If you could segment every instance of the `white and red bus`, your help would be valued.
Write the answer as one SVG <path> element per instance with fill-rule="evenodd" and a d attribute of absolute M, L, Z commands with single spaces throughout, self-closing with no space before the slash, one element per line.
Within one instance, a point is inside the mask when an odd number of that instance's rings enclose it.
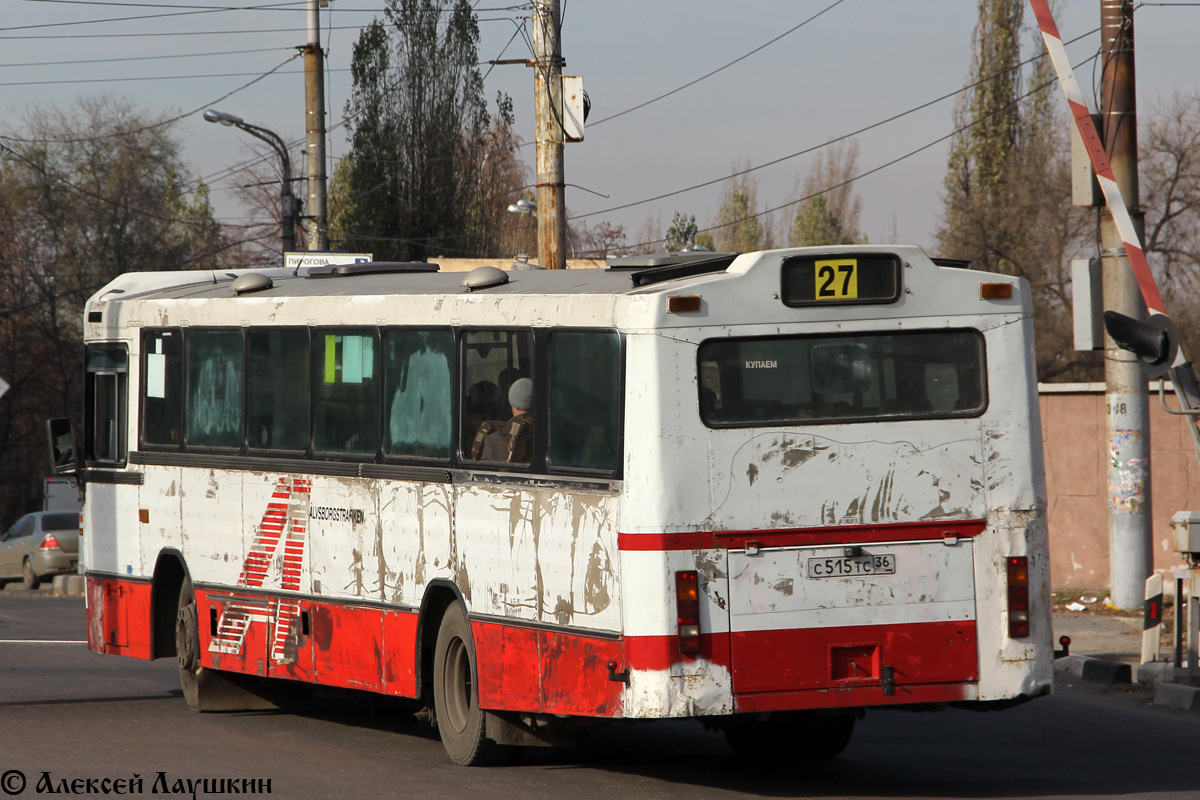
<path fill-rule="evenodd" d="M 458 764 L 488 763 L 512 745 L 555 741 L 587 721 L 700 717 L 724 730 L 736 751 L 796 758 L 836 756 L 865 708 L 999 708 L 1051 692 L 1052 666 L 1045 501 L 1028 285 L 932 259 L 916 247 L 859 246 L 624 259 L 595 270 L 438 272 L 435 265 L 380 263 L 245 273 L 180 272 L 124 274 L 86 304 L 86 406 L 80 438 L 90 648 L 145 659 L 177 656 L 187 701 L 198 709 L 240 708 L 277 681 L 351 688 L 426 701 L 450 756 Z"/>

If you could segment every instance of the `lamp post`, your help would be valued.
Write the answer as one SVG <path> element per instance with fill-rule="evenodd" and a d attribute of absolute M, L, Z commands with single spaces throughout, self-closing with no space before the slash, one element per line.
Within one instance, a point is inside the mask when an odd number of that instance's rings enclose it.
<path fill-rule="evenodd" d="M 284 252 L 295 251 L 295 224 L 297 213 L 297 204 L 291 188 L 291 171 L 290 160 L 286 146 L 282 139 L 273 131 L 245 122 L 238 116 L 210 109 L 204 112 L 203 117 L 208 122 L 236 127 L 271 145 L 281 159 L 283 177 L 281 190 L 282 248 Z"/>
<path fill-rule="evenodd" d="M 513 203 L 508 205 L 506 209 L 509 213 L 517 215 L 531 215 L 536 218 L 538 214 L 538 204 L 534 201 L 522 198 Z M 574 233 L 569 227 L 565 227 L 571 256 L 574 257 L 576 253 L 574 238 Z M 548 268 L 545 264 L 541 268 Z M 565 257 L 563 260 L 565 266 Z"/>
<path fill-rule="evenodd" d="M 519 216 L 524 215 L 532 215 L 536 220 L 537 214 L 537 203 L 528 199 L 522 198 L 507 206 L 506 211 L 511 214 Z M 512 266 L 513 269 L 528 269 L 532 268 L 528 261 L 528 256 L 524 254 L 518 254 Z"/>

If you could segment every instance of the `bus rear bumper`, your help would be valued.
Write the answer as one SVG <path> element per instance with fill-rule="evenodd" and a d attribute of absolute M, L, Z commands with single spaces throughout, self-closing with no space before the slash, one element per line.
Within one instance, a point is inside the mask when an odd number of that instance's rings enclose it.
<path fill-rule="evenodd" d="M 791 710 L 808 710 L 859 707 L 879 707 L 921 705 L 940 705 L 973 701 L 977 696 L 977 685 L 973 682 L 949 684 L 906 684 L 896 686 L 892 694 L 885 694 L 882 686 L 845 687 L 804 690 L 742 694 L 735 695 L 734 704 L 737 713 L 758 713 Z"/>

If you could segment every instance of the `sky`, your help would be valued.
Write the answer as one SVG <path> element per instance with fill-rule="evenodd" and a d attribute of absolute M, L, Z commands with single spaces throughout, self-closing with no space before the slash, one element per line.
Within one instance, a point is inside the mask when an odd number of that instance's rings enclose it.
<path fill-rule="evenodd" d="M 584 141 L 565 146 L 566 203 L 575 223 L 624 225 L 630 244 L 664 232 L 676 212 L 694 216 L 702 229 L 713 224 L 731 171 L 784 159 L 754 171 L 759 211 L 793 202 L 818 151 L 793 156 L 958 91 L 968 75 L 977 3 L 955 0 L 563 0 L 562 48 L 568 75 L 582 75 L 592 106 Z M 0 128 L 19 134 L 24 121 L 49 104 L 68 109 L 80 97 L 108 95 L 129 100 L 149 116 L 187 115 L 172 128 L 188 166 L 209 183 L 219 217 L 241 223 L 245 214 L 229 190 L 252 179 L 232 169 L 259 152 L 257 141 L 238 130 L 202 121 L 206 107 L 232 113 L 296 143 L 292 163 L 303 164 L 304 68 L 295 48 L 306 42 L 306 1 L 242 0 L 239 8 L 218 0 L 0 0 Z M 861 228 L 872 242 L 914 243 L 934 253 L 942 208 L 942 182 L 957 95 L 857 135 L 859 173 L 877 170 L 854 183 L 862 208 Z M 1139 110 L 1143 120 L 1173 94 L 1200 92 L 1200 5 L 1142 3 L 1135 13 Z M 383 0 L 332 0 L 319 16 L 327 61 L 328 155 L 331 163 L 347 152 L 346 128 L 339 125 L 349 95 L 351 50 L 362 26 L 382 16 Z M 480 60 L 528 58 L 529 6 L 475 0 L 480 22 Z M 513 98 L 518 136 L 533 141 L 533 71 L 522 65 L 484 65 L 485 95 L 492 109 L 498 92 Z M 1085 62 L 1099 47 L 1100 0 L 1059 0 L 1057 20 L 1062 33 L 1073 63 Z M 1086 93 L 1097 78 L 1089 61 L 1078 72 Z M 647 203 L 651 198 L 715 180 L 714 184 Z M 532 171 L 533 145 L 520 151 Z M 1023 55 L 1036 53 L 1031 32 Z M 775 212 L 791 220 L 794 204 Z M 712 76 L 680 88 L 740 58 Z"/>

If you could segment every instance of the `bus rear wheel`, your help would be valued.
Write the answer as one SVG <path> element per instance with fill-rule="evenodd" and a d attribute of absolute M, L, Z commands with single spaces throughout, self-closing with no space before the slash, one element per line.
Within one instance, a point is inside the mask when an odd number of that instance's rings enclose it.
<path fill-rule="evenodd" d="M 200 710 L 199 695 L 199 640 L 197 608 L 189 578 L 185 577 L 181 586 L 177 609 L 175 637 L 181 687 L 186 701 L 193 710 Z"/>
<path fill-rule="evenodd" d="M 842 753 L 850 741 L 856 720 L 855 715 L 820 715 L 809 712 L 786 712 L 773 714 L 769 719 L 733 718 L 722 726 L 728 743 L 735 754 L 741 758 L 761 761 L 798 760 L 816 761 L 832 759 Z"/>
<path fill-rule="evenodd" d="M 448 755 L 453 762 L 462 766 L 480 766 L 498 763 L 509 755 L 510 748 L 499 745 L 486 737 L 486 713 L 478 706 L 477 678 L 477 663 L 468 621 L 461 606 L 454 604 L 447 608 L 441 622 L 435 647 L 433 680 L 434 708 L 439 734 Z"/>

